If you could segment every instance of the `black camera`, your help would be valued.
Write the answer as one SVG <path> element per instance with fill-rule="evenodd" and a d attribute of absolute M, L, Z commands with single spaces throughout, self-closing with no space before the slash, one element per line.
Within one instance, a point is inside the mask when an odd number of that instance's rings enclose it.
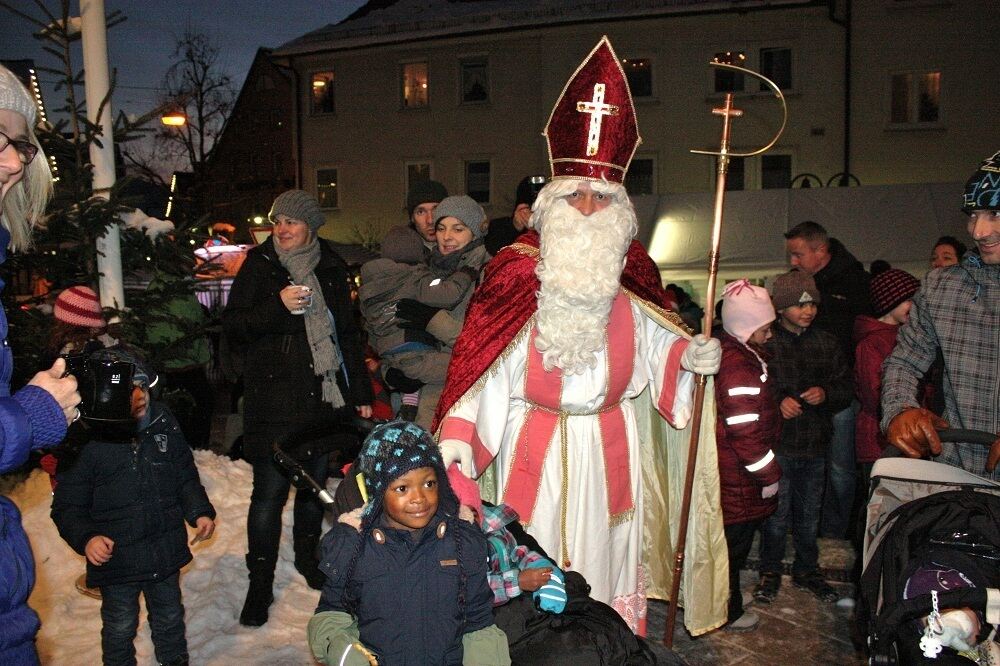
<path fill-rule="evenodd" d="M 533 196 L 537 197 L 538 193 L 544 188 L 548 181 L 548 179 L 543 175 L 530 176 L 530 188 Z"/>
<path fill-rule="evenodd" d="M 131 405 L 133 385 L 133 380 L 136 374 L 136 364 L 128 361 L 104 358 L 86 353 L 60 355 L 66 360 L 67 375 L 73 375 L 77 380 L 81 401 L 79 407 L 82 418 L 92 422 L 115 424 L 129 424 L 133 422 Z"/>

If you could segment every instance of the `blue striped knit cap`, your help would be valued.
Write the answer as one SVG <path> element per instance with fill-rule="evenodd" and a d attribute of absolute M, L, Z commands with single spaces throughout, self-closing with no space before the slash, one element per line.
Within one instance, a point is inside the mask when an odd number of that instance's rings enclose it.
<path fill-rule="evenodd" d="M 412 470 L 430 466 L 436 470 L 438 479 L 439 506 L 444 506 L 446 511 L 454 513 L 458 506 L 447 478 L 438 446 L 428 432 L 416 424 L 401 420 L 395 420 L 375 427 L 365 440 L 358 458 L 358 467 L 364 476 L 369 499 L 363 515 L 373 518 L 381 512 L 383 496 L 390 483 Z"/>

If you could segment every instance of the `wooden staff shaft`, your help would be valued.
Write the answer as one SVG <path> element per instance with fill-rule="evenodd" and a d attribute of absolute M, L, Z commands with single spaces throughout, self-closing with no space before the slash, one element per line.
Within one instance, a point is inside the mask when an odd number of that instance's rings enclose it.
<path fill-rule="evenodd" d="M 673 571 L 664 638 L 665 647 L 672 648 L 689 520 L 705 393 L 707 381 L 704 375 L 698 375 L 696 383 L 684 488 L 681 509 L 677 544 L 674 553 L 675 562 Z M 720 253 L 722 220 L 724 207 L 726 179 L 729 161 L 728 156 L 731 118 L 741 114 L 732 107 L 733 95 L 727 92 L 723 109 L 714 109 L 713 113 L 723 116 L 723 127 L 720 152 L 717 165 L 717 176 L 707 291 L 707 300 L 704 310 L 703 330 L 706 335 L 711 335 L 714 318 L 714 301 Z"/>

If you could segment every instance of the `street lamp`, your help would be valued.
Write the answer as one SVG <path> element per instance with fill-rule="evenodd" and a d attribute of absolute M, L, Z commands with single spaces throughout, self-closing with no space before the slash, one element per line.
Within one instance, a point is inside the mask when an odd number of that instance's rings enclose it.
<path fill-rule="evenodd" d="M 164 112 L 160 119 L 161 123 L 166 126 L 177 127 L 182 127 L 186 125 L 187 121 L 187 117 L 183 110 L 176 107 L 174 107 Z"/>

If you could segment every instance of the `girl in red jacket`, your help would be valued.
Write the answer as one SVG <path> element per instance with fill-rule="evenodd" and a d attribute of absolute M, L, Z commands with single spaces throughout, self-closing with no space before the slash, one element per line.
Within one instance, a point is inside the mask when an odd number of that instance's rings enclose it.
<path fill-rule="evenodd" d="M 758 614 L 743 609 L 739 573 L 746 561 L 754 536 L 764 519 L 776 510 L 781 470 L 770 447 L 779 439 L 781 424 L 777 404 L 767 383 L 768 373 L 762 345 L 771 337 L 771 325 L 776 317 L 768 292 L 742 279 L 726 285 L 722 308 L 723 331 L 720 335 L 723 353 L 721 367 L 715 381 L 717 412 L 716 432 L 723 512 L 730 567 L 730 596 L 727 628 L 738 631 L 754 630 L 759 622 Z"/>
<path fill-rule="evenodd" d="M 856 421 L 855 444 L 857 462 L 862 466 L 866 487 L 872 465 L 879 457 L 886 442 L 879 425 L 881 415 L 879 411 L 882 364 L 895 347 L 899 326 L 907 322 L 913 297 L 919 289 L 921 283 L 908 273 L 899 269 L 891 268 L 872 277 L 870 285 L 871 302 L 877 318 L 862 315 L 856 318 L 854 326 L 854 339 L 856 344 L 854 373 L 856 391 L 861 407 Z"/>

